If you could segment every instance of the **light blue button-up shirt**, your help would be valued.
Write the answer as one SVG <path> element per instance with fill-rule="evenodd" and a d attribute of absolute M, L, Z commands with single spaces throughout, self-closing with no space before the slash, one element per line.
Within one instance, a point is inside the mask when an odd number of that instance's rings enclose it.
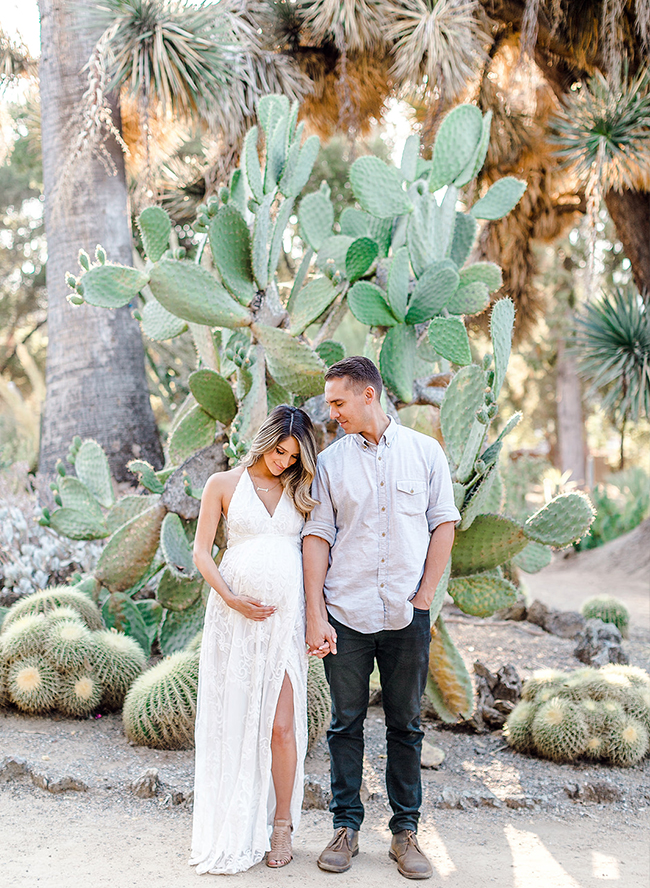
<path fill-rule="evenodd" d="M 454 502 L 451 476 L 444 453 L 437 440 L 391 421 L 378 444 L 369 443 L 361 434 L 350 434 L 336 441 L 319 455 L 316 474 L 312 487 L 312 496 L 318 501 L 303 529 L 303 536 L 314 535 L 324 539 L 330 544 L 330 561 L 324 588 L 327 609 L 336 620 L 359 632 L 371 633 L 386 629 L 400 629 L 412 622 L 413 610 L 410 600 L 416 593 L 422 578 L 431 533 L 440 523 L 461 520 Z"/>

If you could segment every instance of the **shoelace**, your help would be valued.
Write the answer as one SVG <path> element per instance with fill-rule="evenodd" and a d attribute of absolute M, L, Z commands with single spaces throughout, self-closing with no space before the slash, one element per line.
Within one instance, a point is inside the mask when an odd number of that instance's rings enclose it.
<path fill-rule="evenodd" d="M 349 848 L 349 845 L 347 835 L 347 827 L 343 827 L 339 829 L 337 836 L 333 840 L 330 847 L 333 851 L 339 851 L 343 849 L 344 842 Z"/>

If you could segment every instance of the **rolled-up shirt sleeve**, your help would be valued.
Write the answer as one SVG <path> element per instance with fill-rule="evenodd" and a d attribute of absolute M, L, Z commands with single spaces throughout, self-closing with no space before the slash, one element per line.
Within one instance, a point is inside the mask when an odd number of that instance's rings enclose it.
<path fill-rule="evenodd" d="M 426 514 L 429 529 L 432 533 L 438 525 L 451 521 L 455 523 L 459 521 L 461 516 L 454 502 L 453 487 L 448 463 L 443 451 L 435 438 L 432 442 L 434 446 L 434 450 L 429 481 L 429 502 Z"/>
<path fill-rule="evenodd" d="M 318 459 L 316 474 L 312 483 L 311 495 L 317 502 L 302 530 L 302 536 L 314 535 L 326 540 L 331 547 L 334 543 L 336 535 L 335 511 L 331 499 L 329 478 L 321 459 Z"/>

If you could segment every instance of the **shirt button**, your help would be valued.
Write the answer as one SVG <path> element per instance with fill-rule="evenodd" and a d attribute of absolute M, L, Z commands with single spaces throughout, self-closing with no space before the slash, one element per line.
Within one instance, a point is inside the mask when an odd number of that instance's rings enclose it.
<path fill-rule="evenodd" d="M 385 560 L 383 557 L 381 560 L 381 563 L 384 563 L 385 561 Z"/>
<path fill-rule="evenodd" d="M 382 480 L 380 483 L 380 486 L 384 486 L 384 482 Z"/>
<path fill-rule="evenodd" d="M 380 586 L 380 588 L 383 588 L 384 587 L 384 583 L 381 583 Z"/>
<path fill-rule="evenodd" d="M 386 510 L 385 506 L 384 508 L 383 506 L 381 509 L 382 512 Z"/>
<path fill-rule="evenodd" d="M 378 461 L 381 461 L 382 459 L 382 458 L 380 455 L 378 458 Z"/>
<path fill-rule="evenodd" d="M 386 536 L 386 533 L 384 532 L 382 532 L 381 536 L 384 537 Z"/>

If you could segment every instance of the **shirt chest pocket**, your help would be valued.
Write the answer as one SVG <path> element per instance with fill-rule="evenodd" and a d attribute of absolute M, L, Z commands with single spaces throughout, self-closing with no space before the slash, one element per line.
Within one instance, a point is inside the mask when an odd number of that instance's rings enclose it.
<path fill-rule="evenodd" d="M 395 499 L 396 509 L 400 514 L 411 515 L 422 515 L 426 511 L 428 504 L 428 487 L 427 482 L 420 480 L 411 480 L 407 479 L 396 481 L 396 492 Z"/>

